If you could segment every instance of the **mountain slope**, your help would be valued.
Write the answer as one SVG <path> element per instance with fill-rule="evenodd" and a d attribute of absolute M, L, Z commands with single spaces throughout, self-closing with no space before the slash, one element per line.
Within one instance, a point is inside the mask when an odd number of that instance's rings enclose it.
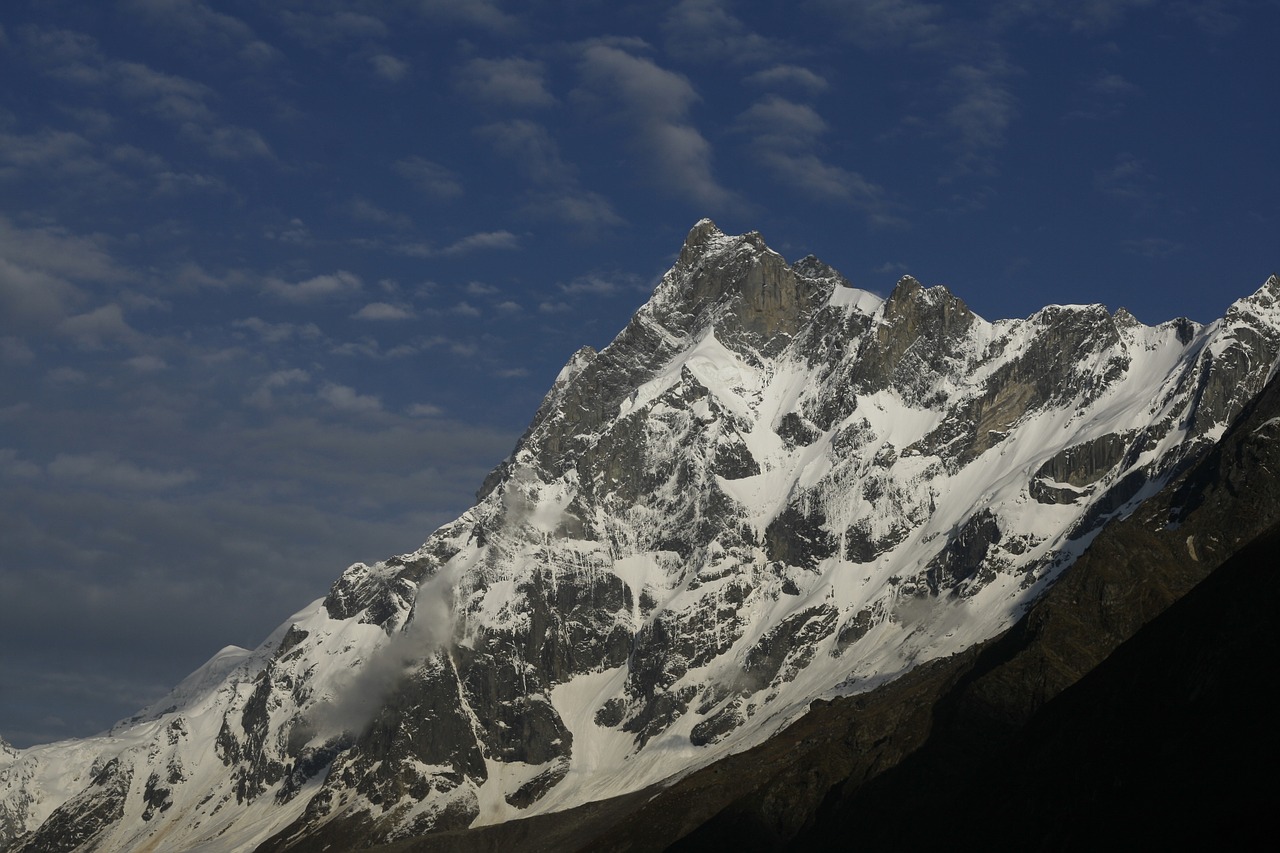
<path fill-rule="evenodd" d="M 325 598 L 300 611 L 254 652 L 227 649 L 166 699 L 101 737 L 23 750 L 0 767 L 0 850 L 252 849 L 270 837 L 272 850 L 338 838 L 353 847 L 559 810 L 641 789 L 762 742 L 804 713 L 814 698 L 861 693 L 994 636 L 1014 623 L 1111 520 L 1127 514 L 1210 448 L 1264 385 L 1280 352 L 1280 281 L 1273 279 L 1206 328 L 1180 319 L 1151 328 L 1099 306 L 1051 306 L 1025 320 L 985 322 L 947 291 L 904 278 L 886 300 L 857 289 L 813 257 L 789 265 L 755 234 L 729 237 L 705 219 L 693 228 L 675 265 L 620 335 L 602 351 L 580 350 L 562 371 L 512 455 L 482 485 L 477 504 L 411 554 L 346 570 Z"/>
<path fill-rule="evenodd" d="M 1248 805 L 1264 802 L 1275 787 L 1235 771 L 1280 748 L 1267 719 L 1265 671 L 1275 639 L 1267 636 L 1274 606 L 1274 544 L 1280 516 L 1280 381 L 1272 381 L 1213 452 L 1124 521 L 1108 526 L 1066 576 L 1009 633 L 870 693 L 822 704 L 774 741 L 687 778 L 610 828 L 596 827 L 591 842 L 595 850 L 660 850 L 689 832 L 680 850 L 828 849 L 852 835 L 868 845 L 891 844 L 915 849 L 955 840 L 955 828 L 977 813 L 999 808 L 999 830 L 983 836 L 983 847 L 1072 849 L 1121 842 L 1121 831 L 1150 837 L 1175 831 L 1219 832 L 1225 815 L 1247 818 Z M 1153 807 L 1150 821 L 1109 823 L 1103 818 L 1143 802 Z M 1206 555 L 1187 543 L 1218 536 L 1216 553 Z M 1242 825 L 1256 826 L 1266 810 Z"/>

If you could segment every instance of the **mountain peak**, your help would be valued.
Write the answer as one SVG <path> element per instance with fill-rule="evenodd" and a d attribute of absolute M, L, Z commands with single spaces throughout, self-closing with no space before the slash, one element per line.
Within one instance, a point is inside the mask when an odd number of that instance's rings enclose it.
<path fill-rule="evenodd" d="M 686 267 L 692 266 L 701 258 L 717 246 L 721 245 L 727 236 L 710 218 L 701 218 L 689 231 L 684 242 L 679 259 L 679 265 Z"/>
<path fill-rule="evenodd" d="M 738 236 L 726 235 L 709 219 L 701 219 L 688 234 L 677 264 L 669 271 L 642 312 L 654 319 L 667 331 L 685 338 L 711 326 L 730 348 L 744 352 L 751 350 L 773 351 L 781 347 L 801 327 L 810 314 L 820 306 L 838 281 L 828 272 L 815 278 L 805 274 L 814 264 L 805 265 L 798 275 L 777 252 L 771 250 L 760 233 L 754 230 Z"/>
<path fill-rule="evenodd" d="M 841 275 L 811 256 L 790 265 L 755 232 L 731 237 L 704 218 L 689 233 L 679 259 L 622 332 L 603 350 L 580 349 L 568 360 L 511 456 L 485 480 L 476 505 L 434 533 L 417 552 L 348 568 L 323 599 L 300 611 L 253 654 L 228 648 L 166 699 L 100 738 L 11 755 L 0 742 L 0 849 L 98 849 L 314 849 L 328 842 L 351 848 L 570 808 L 609 793 L 634 791 L 739 749 L 805 711 L 815 698 L 860 691 L 1003 631 L 1074 560 L 1086 538 L 1163 483 L 1250 403 L 1280 353 L 1280 282 L 1273 278 L 1226 323 L 1149 332 L 1098 306 L 1055 306 L 1022 320 L 987 323 L 948 290 L 904 275 L 887 301 L 844 286 Z"/>

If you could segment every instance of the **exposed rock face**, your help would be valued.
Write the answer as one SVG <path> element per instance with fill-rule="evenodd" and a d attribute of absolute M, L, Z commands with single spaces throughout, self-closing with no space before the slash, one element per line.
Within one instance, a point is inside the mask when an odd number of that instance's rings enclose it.
<path fill-rule="evenodd" d="M 1280 535 L 1280 381 L 1273 381 L 1212 452 L 1127 519 L 1105 529 L 1067 575 L 1006 636 L 919 668 L 905 678 L 862 696 L 817 703 L 809 715 L 765 745 L 694 774 L 620 818 L 579 828 L 585 849 L 622 851 L 831 849 L 854 837 L 867 845 L 925 849 L 953 841 L 956 826 L 999 803 L 999 833 L 982 842 L 993 849 L 1080 849 L 1124 842 L 1250 840 L 1266 827 L 1277 783 L 1252 771 L 1261 755 L 1274 755 L 1280 744 L 1256 679 L 1275 654 L 1277 639 L 1271 627 L 1277 578 L 1272 566 Z M 1219 531 L 1213 556 L 1193 557 L 1184 542 Z M 920 802 L 929 802 L 929 820 L 918 820 Z"/>
<path fill-rule="evenodd" d="M 962 651 L 1012 625 L 1106 525 L 1127 514 L 1212 446 L 1263 385 L 1280 351 L 1280 284 L 1272 282 L 1209 328 L 1180 321 L 1153 328 L 1095 306 L 1053 306 L 1026 320 L 987 323 L 946 290 L 903 279 L 887 301 L 855 288 L 814 258 L 789 266 L 755 234 L 730 237 L 705 220 L 693 228 L 676 264 L 612 344 L 574 353 L 510 457 L 486 479 L 474 508 L 439 530 L 417 552 L 345 571 L 323 600 L 300 612 L 256 651 L 221 655 L 168 698 L 99 740 L 22 752 L 0 769 L 0 849 L 25 842 L 60 808 L 67 821 L 106 813 L 98 849 L 215 844 L 277 850 L 366 845 L 572 807 L 602 796 L 629 792 L 756 743 L 819 697 L 865 692 L 918 666 Z M 123 812 L 104 812 L 87 768 L 115 760 L 126 778 Z M 1189 546 L 1198 554 L 1216 553 L 1206 532 Z"/>

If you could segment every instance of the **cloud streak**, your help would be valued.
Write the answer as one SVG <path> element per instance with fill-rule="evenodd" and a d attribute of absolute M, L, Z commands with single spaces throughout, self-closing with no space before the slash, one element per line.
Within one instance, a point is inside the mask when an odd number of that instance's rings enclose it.
<path fill-rule="evenodd" d="M 669 193 L 686 197 L 714 211 L 740 203 L 738 197 L 719 183 L 713 174 L 711 145 L 689 120 L 690 107 L 700 99 L 687 77 L 660 67 L 654 62 L 609 44 L 597 42 L 584 47 L 579 66 L 584 88 L 620 107 L 622 118 L 636 134 L 634 148 L 648 166 L 650 177 L 661 184 Z"/>
<path fill-rule="evenodd" d="M 775 94 L 758 101 L 738 117 L 736 127 L 751 138 L 749 144 L 757 160 L 780 181 L 813 200 L 849 203 L 864 211 L 871 222 L 879 225 L 902 224 L 903 220 L 891 211 L 883 189 L 858 173 L 824 161 L 818 154 L 819 139 L 827 130 L 827 124 L 812 107 L 791 101 Z"/>

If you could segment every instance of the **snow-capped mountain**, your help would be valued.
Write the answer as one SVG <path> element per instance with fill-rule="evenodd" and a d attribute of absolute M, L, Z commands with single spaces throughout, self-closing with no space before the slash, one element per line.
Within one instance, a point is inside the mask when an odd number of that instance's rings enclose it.
<path fill-rule="evenodd" d="M 703 219 L 648 302 L 606 349 L 578 351 L 562 371 L 511 456 L 484 482 L 475 506 L 410 554 L 347 569 L 324 598 L 299 611 L 255 651 L 226 648 L 161 701 L 98 737 L 14 751 L 0 742 L 0 851 L 282 850 L 320 835 L 348 848 L 568 808 L 658 783 L 764 741 L 823 697 L 868 691 L 920 665 L 993 637 L 1016 621 L 1112 520 L 1126 515 L 1214 444 L 1274 373 L 1280 351 L 1280 280 L 1274 277 L 1207 327 L 1179 319 L 1151 327 L 1100 306 L 1050 306 L 1023 320 L 985 321 L 947 290 L 903 278 L 887 300 L 857 289 L 812 256 L 789 265 L 754 233 L 730 237 Z"/>

